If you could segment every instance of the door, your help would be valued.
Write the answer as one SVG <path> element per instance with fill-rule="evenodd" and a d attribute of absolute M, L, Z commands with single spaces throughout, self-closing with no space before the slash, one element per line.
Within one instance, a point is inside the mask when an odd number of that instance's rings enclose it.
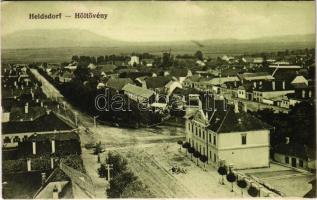
<path fill-rule="evenodd" d="M 296 162 L 296 158 L 292 158 L 292 167 L 297 167 Z"/>

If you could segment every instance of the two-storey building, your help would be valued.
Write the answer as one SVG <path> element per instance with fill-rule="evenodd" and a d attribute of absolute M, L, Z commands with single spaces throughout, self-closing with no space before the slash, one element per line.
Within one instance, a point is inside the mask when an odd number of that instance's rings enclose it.
<path fill-rule="evenodd" d="M 234 107 L 235 108 L 226 105 L 225 100 L 217 100 L 212 101 L 208 109 L 199 108 L 195 111 L 185 115 L 186 121 L 186 141 L 196 150 L 208 157 L 208 163 L 218 165 L 219 161 L 225 161 L 226 164 L 233 164 L 237 169 L 264 167 L 269 167 L 270 130 L 270 126 L 248 113 L 239 111 L 237 102 Z"/>

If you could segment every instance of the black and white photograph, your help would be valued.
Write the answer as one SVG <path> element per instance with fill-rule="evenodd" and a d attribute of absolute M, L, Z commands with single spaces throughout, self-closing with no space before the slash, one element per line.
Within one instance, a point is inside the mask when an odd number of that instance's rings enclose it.
<path fill-rule="evenodd" d="M 1 1 L 1 144 L 2 199 L 54 199 L 163 198 L 194 199 L 235 198 L 316 198 L 316 73 L 315 66 L 316 26 L 315 1 Z"/>

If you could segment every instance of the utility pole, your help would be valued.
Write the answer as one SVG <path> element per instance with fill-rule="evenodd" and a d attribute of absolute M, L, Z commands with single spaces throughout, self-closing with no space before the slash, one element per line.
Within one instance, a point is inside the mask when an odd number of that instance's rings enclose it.
<path fill-rule="evenodd" d="M 99 116 L 95 116 L 93 117 L 94 121 L 94 126 L 96 129 L 97 125 L 96 120 Z"/>
<path fill-rule="evenodd" d="M 110 164 L 106 163 L 107 171 L 107 179 L 109 183 L 110 181 L 110 170 L 114 169 L 113 168 L 113 164 Z"/>
<path fill-rule="evenodd" d="M 77 117 L 78 113 L 76 112 L 74 112 L 75 118 L 75 124 L 77 128 L 78 126 L 78 121 Z"/>

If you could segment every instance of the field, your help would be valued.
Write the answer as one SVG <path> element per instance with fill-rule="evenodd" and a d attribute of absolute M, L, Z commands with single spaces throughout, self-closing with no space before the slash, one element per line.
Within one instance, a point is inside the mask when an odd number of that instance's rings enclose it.
<path fill-rule="evenodd" d="M 130 46 L 108 47 L 74 47 L 52 48 L 24 49 L 1 49 L 2 63 L 24 63 L 43 62 L 58 63 L 70 61 L 71 57 L 74 55 L 99 56 L 110 55 L 121 55 L 119 54 L 130 55 L 133 53 L 142 53 L 147 52 L 153 54 L 160 55 L 164 52 L 168 52 L 170 48 L 173 55 L 182 54 L 194 54 L 197 50 L 201 50 L 206 57 L 214 58 L 225 55 L 240 55 L 246 53 L 269 52 L 283 51 L 286 49 L 296 49 L 313 48 L 315 44 L 311 43 L 262 43 L 258 44 L 254 43 L 240 43 L 235 45 L 229 44 L 217 44 L 200 47 L 193 45 L 166 45 L 162 46 L 158 45 L 150 46 Z"/>

